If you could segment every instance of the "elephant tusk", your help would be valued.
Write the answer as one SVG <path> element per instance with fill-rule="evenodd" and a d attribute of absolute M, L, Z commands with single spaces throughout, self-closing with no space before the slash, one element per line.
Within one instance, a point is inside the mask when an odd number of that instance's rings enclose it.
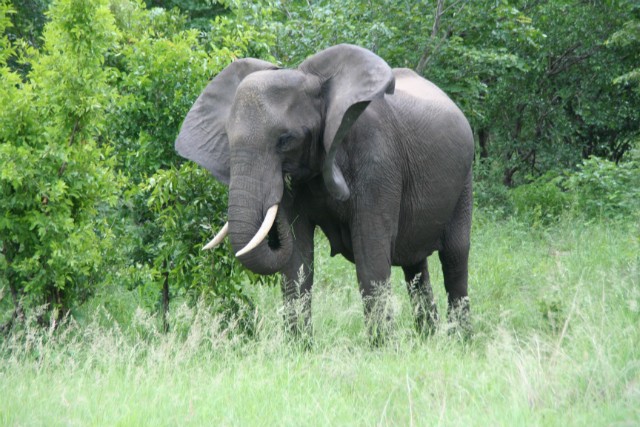
<path fill-rule="evenodd" d="M 263 222 L 261 226 L 255 235 L 247 245 L 242 249 L 236 253 L 237 257 L 241 256 L 251 251 L 257 247 L 265 238 L 269 232 L 275 220 L 278 209 L 278 203 L 269 208 L 266 214 Z"/>
<path fill-rule="evenodd" d="M 227 222 L 213 239 L 202 248 L 202 250 L 208 250 L 214 248 L 220 244 L 227 235 L 229 226 L 228 222 Z"/>

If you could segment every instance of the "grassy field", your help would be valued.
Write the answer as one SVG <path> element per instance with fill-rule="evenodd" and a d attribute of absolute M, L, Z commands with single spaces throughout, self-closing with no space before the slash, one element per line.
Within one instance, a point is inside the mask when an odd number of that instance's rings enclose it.
<path fill-rule="evenodd" d="M 314 298 L 314 347 L 305 351 L 288 342 L 282 332 L 279 289 L 254 286 L 250 291 L 256 302 L 257 336 L 249 338 L 240 335 L 222 319 L 211 315 L 205 306 L 173 305 L 171 315 L 172 332 L 161 334 L 157 318 L 137 309 L 126 326 L 115 323 L 108 310 L 97 310 L 92 321 L 68 322 L 54 332 L 28 326 L 0 343 L 0 425 L 48 426 L 61 425 L 244 425 L 502 425 L 640 425 L 640 226 L 636 224 L 574 222 L 567 220 L 548 227 L 534 227 L 479 214 L 474 225 L 470 283 L 474 337 L 467 342 L 450 335 L 444 321 L 435 335 L 427 339 L 415 336 L 405 288 L 398 270 L 393 275 L 395 330 L 384 348 L 370 348 L 363 325 L 362 306 L 356 287 L 354 267 L 341 259 L 329 258 L 325 241 L 320 237 Z M 436 256 L 431 258 L 430 271 L 441 314 L 446 312 L 444 287 Z"/>

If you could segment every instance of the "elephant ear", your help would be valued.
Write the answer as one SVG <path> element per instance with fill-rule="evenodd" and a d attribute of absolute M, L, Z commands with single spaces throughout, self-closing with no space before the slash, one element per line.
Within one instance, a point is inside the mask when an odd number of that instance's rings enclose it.
<path fill-rule="evenodd" d="M 323 85 L 326 107 L 323 143 L 326 151 L 326 158 L 323 168 L 323 177 L 328 190 L 333 197 L 343 201 L 349 198 L 350 192 L 343 175 L 335 161 L 336 154 L 341 143 L 356 120 L 372 100 L 383 97 L 385 93 L 393 94 L 395 82 L 391 69 L 385 61 L 370 51 L 356 46 L 343 44 L 329 48 L 310 57 L 298 67 L 301 71 L 318 76 Z"/>
<path fill-rule="evenodd" d="M 229 143 L 226 131 L 226 125 L 235 96 L 236 89 L 245 77 L 254 72 L 278 68 L 271 63 L 251 58 L 234 61 L 217 75 L 208 85 L 198 98 L 185 118 L 175 143 L 175 149 L 182 156 L 197 163 L 205 168 L 223 183 L 228 185 L 230 180 Z"/>

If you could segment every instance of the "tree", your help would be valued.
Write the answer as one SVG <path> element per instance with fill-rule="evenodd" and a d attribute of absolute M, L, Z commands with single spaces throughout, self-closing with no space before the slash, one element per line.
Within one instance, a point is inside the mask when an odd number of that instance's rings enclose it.
<path fill-rule="evenodd" d="M 6 28 L 2 34 L 6 34 L 8 41 L 17 46 L 20 51 L 28 51 L 34 49 L 38 49 L 42 47 L 42 35 L 44 26 L 47 21 L 45 13 L 52 0 L 12 0 L 12 12 L 9 14 L 11 22 L 11 26 Z M 22 77 L 28 72 L 30 65 L 28 62 L 19 63 L 17 55 L 13 55 L 6 61 L 9 68 L 20 73 Z"/>
<path fill-rule="evenodd" d="M 113 95 L 108 83 L 108 71 L 103 67 L 105 55 L 115 41 L 115 28 L 106 1 L 82 0 L 58 0 L 50 10 L 51 22 L 44 28 L 43 53 L 33 54 L 32 67 L 24 81 L 7 67 L 5 57 L 1 64 L 0 102 L 4 106 L 0 113 L 0 162 L 3 166 L 0 172 L 0 265 L 2 286 L 8 286 L 15 306 L 14 315 L 20 314 L 21 307 L 46 303 L 62 312 L 90 294 L 95 278 L 99 276 L 103 255 L 112 242 L 112 235 L 101 213 L 104 206 L 113 205 L 117 199 L 118 181 L 110 165 L 109 150 L 100 146 L 99 142 L 104 125 L 104 111 Z"/>
<path fill-rule="evenodd" d="M 206 39 L 201 32 L 190 29 L 185 16 L 177 10 L 146 10 L 139 1 L 120 0 L 118 7 L 112 7 L 118 28 L 126 41 L 117 52 L 108 59 L 117 72 L 112 83 L 118 95 L 108 111 L 107 130 L 117 168 L 127 179 L 118 215 L 123 258 L 129 261 L 113 274 L 119 279 L 124 279 L 128 287 L 146 290 L 159 297 L 161 308 L 166 314 L 170 298 L 180 296 L 194 299 L 203 295 L 216 300 L 221 307 L 237 309 L 240 301 L 247 302 L 239 283 L 248 276 L 237 261 L 228 255 L 229 248 L 220 248 L 214 253 L 201 251 L 202 244 L 211 238 L 211 232 L 226 223 L 226 188 L 201 168 L 177 156 L 174 149 L 174 142 L 183 119 L 210 79 L 237 57 L 253 54 L 265 54 L 268 50 L 259 51 L 263 39 L 250 24 L 239 25 L 227 17 L 217 17 Z M 143 269 L 150 274 L 134 274 Z"/>
<path fill-rule="evenodd" d="M 640 90 L 640 53 L 640 5 L 631 3 L 630 9 L 633 19 L 625 22 L 619 30 L 612 34 L 605 44 L 611 48 L 622 50 L 621 54 L 630 59 L 631 65 L 633 68 L 615 78 L 613 83 L 623 85 L 636 85 L 636 90 Z"/>
<path fill-rule="evenodd" d="M 217 16 L 228 11 L 224 1 L 212 0 L 145 0 L 147 7 L 151 8 L 155 7 L 164 9 L 168 11 L 174 9 L 178 10 L 187 17 L 188 25 L 192 28 L 197 28 L 203 30 L 209 26 L 208 23 Z"/>

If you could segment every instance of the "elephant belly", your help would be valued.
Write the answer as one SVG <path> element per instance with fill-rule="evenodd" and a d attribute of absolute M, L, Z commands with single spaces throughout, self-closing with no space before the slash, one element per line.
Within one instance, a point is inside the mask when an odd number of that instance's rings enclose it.
<path fill-rule="evenodd" d="M 450 192 L 437 193 L 429 192 L 432 196 L 428 199 L 417 197 L 408 197 L 403 200 L 399 218 L 398 231 L 395 242 L 392 258 L 393 265 L 402 266 L 414 265 L 423 260 L 434 252 L 441 249 L 441 240 L 447 225 L 451 220 L 458 197 L 459 190 Z M 441 198 L 433 195 L 434 194 L 442 194 Z"/>
<path fill-rule="evenodd" d="M 391 256 L 392 266 L 410 266 L 416 264 L 434 252 L 440 250 L 441 244 L 441 238 L 447 222 L 441 216 L 442 212 L 435 214 L 430 210 L 418 211 L 415 220 L 401 220 L 398 226 L 398 232 Z M 348 224 L 326 218 L 326 220 L 316 222 L 329 241 L 332 256 L 341 255 L 351 262 L 354 262 L 354 256 L 350 229 Z"/>
<path fill-rule="evenodd" d="M 331 253 L 330 254 L 332 257 L 339 254 L 344 256 L 349 261 L 354 262 L 354 258 L 350 233 L 348 225 L 335 221 L 327 220 L 322 220 L 317 222 L 319 226 L 329 241 Z"/>
<path fill-rule="evenodd" d="M 398 235 L 392 256 L 392 264 L 395 266 L 411 266 L 419 263 L 434 252 L 441 249 L 441 237 L 444 230 L 444 226 L 436 228 L 431 228 L 428 230 L 421 230 L 418 232 Z"/>

